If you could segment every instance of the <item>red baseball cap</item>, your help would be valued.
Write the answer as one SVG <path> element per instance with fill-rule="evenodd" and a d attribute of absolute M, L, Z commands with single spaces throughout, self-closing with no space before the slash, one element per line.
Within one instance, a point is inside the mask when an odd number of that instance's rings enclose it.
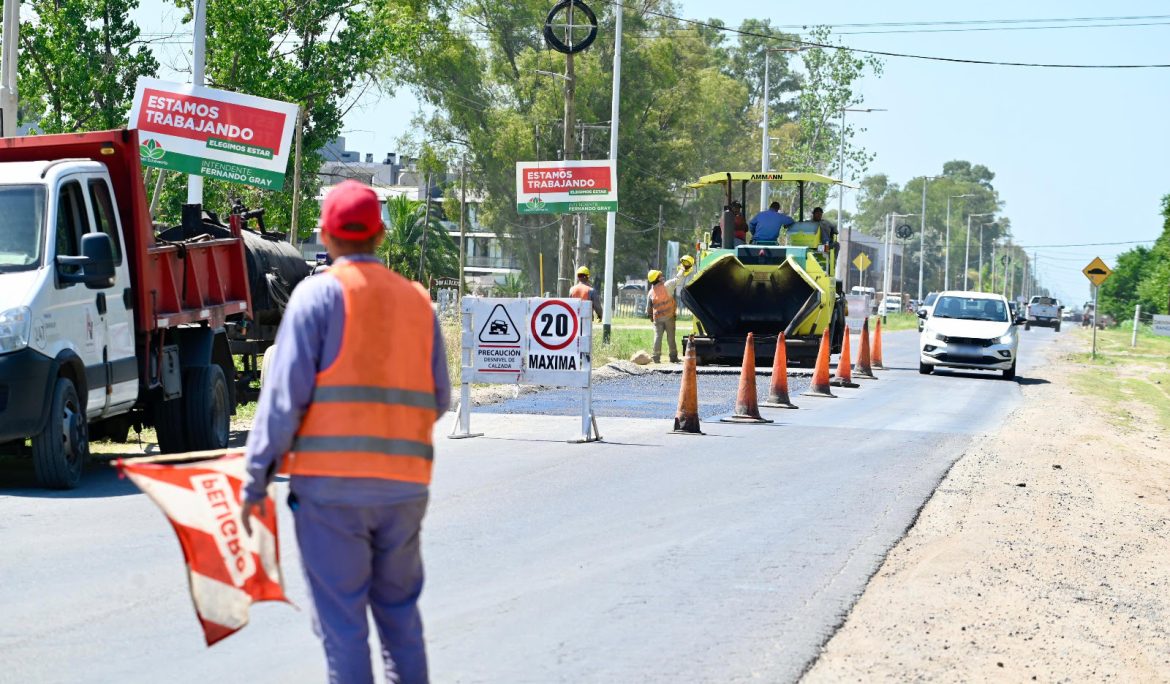
<path fill-rule="evenodd" d="M 327 193 L 322 204 L 319 226 L 322 230 L 337 238 L 358 241 L 369 239 L 382 231 L 383 227 L 380 201 L 372 188 L 354 180 L 345 180 Z"/>

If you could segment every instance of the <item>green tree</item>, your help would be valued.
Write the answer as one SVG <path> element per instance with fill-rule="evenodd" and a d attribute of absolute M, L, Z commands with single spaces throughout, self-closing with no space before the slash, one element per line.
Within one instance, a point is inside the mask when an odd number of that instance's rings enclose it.
<path fill-rule="evenodd" d="M 138 0 L 26 0 L 24 7 L 32 10 L 33 21 L 22 22 L 20 33 L 21 57 L 19 71 L 22 116 L 40 132 L 53 133 L 108 129 L 124 126 L 138 77 L 155 75 L 158 64 L 129 15 L 139 6 Z"/>
<path fill-rule="evenodd" d="M 340 133 L 343 117 L 369 87 L 389 88 L 393 82 L 384 78 L 383 63 L 405 58 L 421 35 L 421 27 L 414 24 L 413 0 L 375 0 L 366 3 L 347 0 L 306 0 L 293 6 L 283 0 L 216 0 L 207 4 L 207 80 L 209 86 L 295 103 L 303 108 L 303 158 L 301 176 L 302 205 L 297 232 L 304 238 L 316 223 L 318 182 L 317 174 L 321 161 L 317 151 Z M 225 211 L 233 197 L 241 198 L 247 206 L 267 208 L 267 221 L 276 231 L 290 225 L 295 161 L 290 153 L 284 190 L 275 192 L 209 179 L 205 180 L 204 207 Z M 169 175 L 164 197 L 163 217 L 176 221 L 185 198 L 186 176 Z M 177 0 L 180 6 L 190 10 L 190 0 Z"/>
<path fill-rule="evenodd" d="M 1111 314 L 1117 321 L 1132 317 L 1135 304 L 1140 304 L 1144 313 L 1163 314 L 1170 312 L 1170 194 L 1163 197 L 1162 213 L 1164 218 L 1163 231 L 1151 247 L 1140 246 L 1119 255 L 1112 276 L 1102 284 L 1099 293 L 1099 305 L 1102 312 Z"/>
<path fill-rule="evenodd" d="M 454 277 L 458 275 L 458 264 L 457 247 L 437 218 L 437 204 L 433 202 L 430 223 L 426 222 L 425 202 L 410 199 L 404 196 L 388 198 L 386 204 L 388 216 L 386 238 L 378 250 L 378 256 L 382 258 L 388 267 L 406 277 L 413 279 L 418 277 L 420 258 L 425 260 L 427 277 Z M 425 257 L 421 257 L 425 232 Z"/>

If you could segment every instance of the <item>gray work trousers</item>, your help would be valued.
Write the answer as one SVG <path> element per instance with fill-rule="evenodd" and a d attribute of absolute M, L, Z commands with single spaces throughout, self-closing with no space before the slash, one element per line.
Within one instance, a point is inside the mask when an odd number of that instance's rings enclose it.
<path fill-rule="evenodd" d="M 660 319 L 654 321 L 655 333 L 654 337 L 652 358 L 657 364 L 661 357 L 662 340 L 665 333 L 668 341 L 670 360 L 678 360 L 677 344 L 675 339 L 676 331 L 676 319 L 672 317 L 668 319 Z"/>

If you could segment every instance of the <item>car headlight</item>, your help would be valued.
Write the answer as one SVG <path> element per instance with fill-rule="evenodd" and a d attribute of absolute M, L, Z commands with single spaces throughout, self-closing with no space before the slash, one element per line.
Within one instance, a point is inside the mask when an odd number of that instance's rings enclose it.
<path fill-rule="evenodd" d="M 937 332 L 926 327 L 923 332 L 927 339 L 934 341 L 941 342 L 945 342 L 945 336 L 944 336 Z"/>
<path fill-rule="evenodd" d="M 27 307 L 17 307 L 0 313 L 0 353 L 16 351 L 23 349 L 28 346 L 32 323 L 32 317 L 31 310 Z"/>
<path fill-rule="evenodd" d="M 1001 344 L 1011 344 L 1015 336 L 1009 333 L 1004 335 L 999 338 L 998 342 Z"/>

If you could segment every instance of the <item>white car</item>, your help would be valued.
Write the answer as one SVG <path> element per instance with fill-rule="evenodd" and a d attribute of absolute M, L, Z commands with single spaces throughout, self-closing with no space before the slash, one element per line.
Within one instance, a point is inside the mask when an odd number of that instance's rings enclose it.
<path fill-rule="evenodd" d="M 937 367 L 1002 371 L 1004 379 L 1015 379 L 1018 342 L 1017 326 L 1023 319 L 1012 320 L 1007 300 L 999 294 L 963 291 L 948 291 L 940 294 L 931 307 L 918 315 L 925 319 L 920 338 L 920 373 L 929 374 Z"/>

